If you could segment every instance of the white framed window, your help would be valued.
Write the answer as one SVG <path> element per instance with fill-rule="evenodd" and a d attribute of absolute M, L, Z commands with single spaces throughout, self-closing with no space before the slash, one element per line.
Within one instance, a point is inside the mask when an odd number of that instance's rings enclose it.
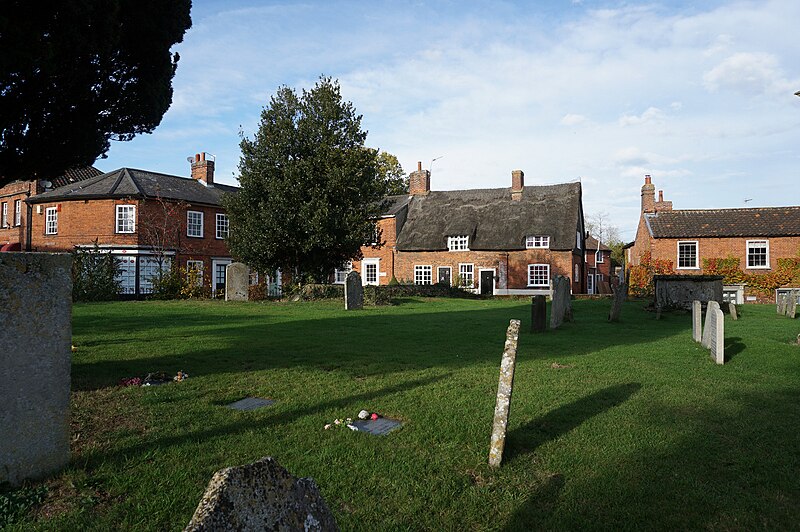
<path fill-rule="evenodd" d="M 223 213 L 216 213 L 216 239 L 224 239 L 228 237 L 229 233 L 229 222 L 228 215 Z"/>
<path fill-rule="evenodd" d="M 151 294 L 154 290 L 153 282 L 160 279 L 170 271 L 172 261 L 160 259 L 156 257 L 139 256 L 139 294 Z"/>
<path fill-rule="evenodd" d="M 747 258 L 747 269 L 769 269 L 769 244 L 768 240 L 746 240 Z"/>
<path fill-rule="evenodd" d="M 352 270 L 352 261 L 347 261 L 342 268 L 338 268 L 335 270 L 334 281 L 335 284 L 345 284 L 347 276 Z"/>
<path fill-rule="evenodd" d="M 549 287 L 550 269 L 550 264 L 528 264 L 528 287 Z"/>
<path fill-rule="evenodd" d="M 187 260 L 186 265 L 187 281 L 191 280 L 194 276 L 196 286 L 202 286 L 203 282 L 204 265 L 204 261 L 200 260 Z"/>
<path fill-rule="evenodd" d="M 549 248 L 549 236 L 542 236 L 530 235 L 526 237 L 526 249 Z"/>
<path fill-rule="evenodd" d="M 698 256 L 698 241 L 678 241 L 677 246 L 677 269 L 699 269 Z"/>
<path fill-rule="evenodd" d="M 594 253 L 596 253 L 595 262 L 598 263 L 603 263 L 604 261 L 604 252 L 601 250 L 599 250 Z"/>
<path fill-rule="evenodd" d="M 52 235 L 58 233 L 58 211 L 57 207 L 47 207 L 45 213 L 45 234 Z"/>
<path fill-rule="evenodd" d="M 379 243 L 379 231 L 377 223 L 373 223 L 367 231 L 364 244 L 366 246 L 377 246 Z"/>
<path fill-rule="evenodd" d="M 136 256 L 130 255 L 117 255 L 113 256 L 117 259 L 117 271 L 114 279 L 119 283 L 119 294 L 136 294 L 136 265 L 137 261 Z"/>
<path fill-rule="evenodd" d="M 116 233 L 135 233 L 135 205 L 116 205 Z"/>
<path fill-rule="evenodd" d="M 21 200 L 15 200 L 15 212 L 14 225 L 16 226 L 20 226 L 21 224 Z"/>
<path fill-rule="evenodd" d="M 187 237 L 196 237 L 203 238 L 203 213 L 198 211 L 187 211 Z"/>
<path fill-rule="evenodd" d="M 0 228 L 6 228 L 8 223 L 8 203 L 6 202 L 2 202 L 2 213 L 0 216 Z"/>
<path fill-rule="evenodd" d="M 580 231 L 576 231 L 576 248 L 580 250 L 583 250 L 583 244 L 582 235 Z"/>
<path fill-rule="evenodd" d="M 448 236 L 448 251 L 469 251 L 469 236 Z"/>
<path fill-rule="evenodd" d="M 379 285 L 379 259 L 363 259 L 361 264 L 363 277 L 362 282 L 365 285 Z"/>
<path fill-rule="evenodd" d="M 474 265 L 471 263 L 468 264 L 459 264 L 459 276 L 462 287 L 467 288 L 474 288 Z"/>
<path fill-rule="evenodd" d="M 432 284 L 432 266 L 428 265 L 414 265 L 414 284 L 423 285 L 428 285 Z"/>

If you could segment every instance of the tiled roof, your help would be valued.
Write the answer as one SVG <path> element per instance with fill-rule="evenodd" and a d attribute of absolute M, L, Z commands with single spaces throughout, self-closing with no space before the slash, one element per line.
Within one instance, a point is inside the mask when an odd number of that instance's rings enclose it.
<path fill-rule="evenodd" d="M 585 247 L 587 251 L 592 251 L 592 250 L 596 251 L 598 248 L 598 241 L 594 237 L 590 236 L 585 239 Z M 599 249 L 603 251 L 612 251 L 609 247 L 601 243 Z"/>
<path fill-rule="evenodd" d="M 58 188 L 66 185 L 98 176 L 103 174 L 103 172 L 92 166 L 86 166 L 67 170 L 64 174 L 51 180 L 54 188 Z"/>
<path fill-rule="evenodd" d="M 550 248 L 558 250 L 572 250 L 575 246 L 581 208 L 581 183 L 568 183 L 555 185 L 525 187 L 520 201 L 512 200 L 510 188 L 449 191 L 432 191 L 427 195 L 412 196 L 409 203 L 407 219 L 397 238 L 397 249 L 403 251 L 446 250 L 448 236 L 469 235 L 469 249 L 474 250 L 525 250 L 525 240 L 528 235 L 550 236 Z"/>
<path fill-rule="evenodd" d="M 159 198 L 184 201 L 194 204 L 221 205 L 220 198 L 223 193 L 237 191 L 238 187 L 219 184 L 208 187 L 194 179 L 135 169 L 123 168 L 78 182 L 69 184 L 30 198 L 28 203 L 41 203 L 53 201 L 92 199 L 137 198 Z"/>
<path fill-rule="evenodd" d="M 800 236 L 800 206 L 786 207 L 725 209 L 701 210 L 682 210 L 664 211 L 646 215 L 646 221 L 653 238 L 743 237 Z"/>

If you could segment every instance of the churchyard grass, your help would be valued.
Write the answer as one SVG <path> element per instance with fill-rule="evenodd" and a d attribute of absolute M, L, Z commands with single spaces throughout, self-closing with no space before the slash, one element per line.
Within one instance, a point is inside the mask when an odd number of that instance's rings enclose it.
<path fill-rule="evenodd" d="M 178 530 L 187 524 L 213 472 L 271 455 L 295 475 L 314 477 L 342 530 L 621 529 L 792 529 L 800 522 L 800 437 L 800 347 L 793 346 L 800 322 L 777 316 L 773 306 L 744 306 L 739 322 L 725 319 L 727 364 L 717 367 L 701 345 L 692 341 L 690 314 L 665 314 L 659 321 L 638 302 L 626 303 L 619 323 L 606 323 L 610 301 L 574 301 L 575 320 L 556 331 L 530 334 L 530 301 L 409 299 L 395 306 L 344 312 L 341 301 L 306 303 L 131 302 L 75 305 L 72 391 L 73 459 L 67 470 L 43 484 L 50 488 L 44 503 L 8 529 L 111 530 Z M 523 319 L 503 466 L 493 471 L 487 463 L 500 360 L 508 321 Z M 403 420 L 404 427 L 384 437 L 322 427 L 335 418 L 354 417 L 361 408 Z M 155 371 L 174 372 L 189 372 L 189 380 L 156 387 L 119 387 L 119 379 Z M 224 405 L 249 396 L 275 399 L 274 406 L 249 412 L 230 411 Z"/>

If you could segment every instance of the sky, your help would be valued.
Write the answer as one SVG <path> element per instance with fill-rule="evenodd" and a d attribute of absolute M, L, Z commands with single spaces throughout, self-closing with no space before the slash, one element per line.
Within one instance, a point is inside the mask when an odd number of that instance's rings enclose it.
<path fill-rule="evenodd" d="M 340 80 L 343 98 L 353 103 L 368 133 L 367 145 L 395 154 L 407 172 L 415 170 L 418 160 L 431 171 L 431 190 L 510 187 L 512 169 L 524 170 L 526 186 L 581 181 L 586 217 L 599 216 L 619 228 L 622 240 L 633 241 L 640 208 L 640 189 L 646 173 L 677 209 L 800 205 L 800 96 L 800 58 L 796 39 L 800 10 L 797 0 L 739 1 L 629 1 L 555 0 L 528 2 L 412 1 L 363 1 L 277 2 L 194 0 L 191 27 L 175 50 L 180 54 L 172 105 L 155 131 L 128 142 L 114 142 L 106 157 L 94 165 L 105 172 L 125 166 L 189 177 L 188 157 L 203 151 L 216 156 L 216 181 L 236 185 L 242 135 L 253 138 L 262 110 L 279 87 L 311 88 L 322 74 Z"/>

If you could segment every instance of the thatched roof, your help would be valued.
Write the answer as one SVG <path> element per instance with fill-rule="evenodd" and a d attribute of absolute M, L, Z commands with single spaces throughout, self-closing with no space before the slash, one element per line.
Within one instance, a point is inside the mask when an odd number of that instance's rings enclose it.
<path fill-rule="evenodd" d="M 561 250 L 573 250 L 576 245 L 576 232 L 579 228 L 579 218 L 582 214 L 581 184 L 577 182 L 554 185 L 525 187 L 520 201 L 512 200 L 510 188 L 449 191 L 432 191 L 426 196 L 413 196 L 409 204 L 407 219 L 397 239 L 397 249 L 401 251 L 446 250 L 448 236 L 468 235 L 470 250 L 525 250 L 525 239 L 527 235 L 550 236 L 550 249 Z"/>

